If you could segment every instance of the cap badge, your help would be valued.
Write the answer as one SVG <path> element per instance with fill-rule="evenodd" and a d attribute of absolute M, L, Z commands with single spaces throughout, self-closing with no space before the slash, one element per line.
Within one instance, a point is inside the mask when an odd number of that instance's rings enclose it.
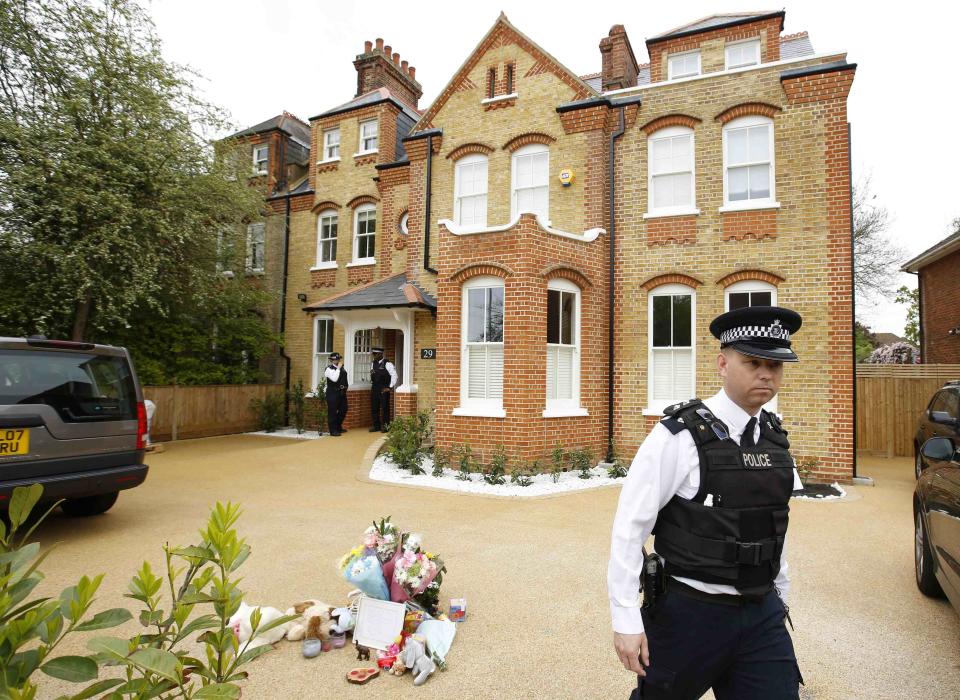
<path fill-rule="evenodd" d="M 781 322 L 779 319 L 775 319 L 772 323 L 769 332 L 771 337 L 776 338 L 780 338 L 784 336 L 784 331 L 781 326 Z"/>

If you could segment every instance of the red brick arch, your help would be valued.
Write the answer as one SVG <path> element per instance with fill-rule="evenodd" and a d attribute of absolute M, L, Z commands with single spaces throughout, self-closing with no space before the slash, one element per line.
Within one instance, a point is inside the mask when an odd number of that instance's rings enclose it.
<path fill-rule="evenodd" d="M 582 271 L 578 268 L 561 263 L 550 266 L 541 271 L 540 276 L 547 280 L 550 280 L 559 278 L 567 280 L 575 284 L 581 289 L 583 289 L 594 286 L 589 277 Z"/>
<path fill-rule="evenodd" d="M 524 146 L 532 144 L 541 144 L 549 146 L 557 140 L 553 136 L 540 132 L 531 132 L 519 135 L 511 139 L 503 145 L 503 149 L 513 152 Z"/>
<path fill-rule="evenodd" d="M 450 151 L 445 158 L 456 161 L 465 156 L 475 154 L 488 155 L 494 151 L 494 148 L 482 143 L 475 142 L 461 145 Z"/>
<path fill-rule="evenodd" d="M 330 209 L 338 210 L 342 207 L 340 205 L 330 200 L 326 200 L 319 203 L 315 205 L 311 208 L 311 213 L 317 214 L 322 211 Z"/>
<path fill-rule="evenodd" d="M 498 263 L 471 263 L 460 268 L 449 277 L 450 281 L 457 283 L 461 283 L 471 278 L 479 276 L 494 276 L 506 279 L 505 278 L 514 274 L 513 270 L 506 266 Z"/>
<path fill-rule="evenodd" d="M 379 199 L 371 195 L 361 195 L 354 198 L 347 203 L 347 207 L 351 209 L 355 209 L 364 204 L 379 204 Z"/>
<path fill-rule="evenodd" d="M 746 269 L 737 271 L 726 275 L 718 279 L 716 284 L 725 288 L 735 283 L 748 280 L 756 280 L 768 283 L 776 287 L 785 279 L 773 273 L 757 269 Z"/>
<path fill-rule="evenodd" d="M 768 103 L 758 102 L 746 102 L 729 107 L 716 115 L 715 120 L 723 124 L 725 124 L 739 117 L 751 115 L 767 117 L 772 119 L 777 114 L 783 110 L 779 107 Z"/>
<path fill-rule="evenodd" d="M 648 292 L 655 288 L 668 284 L 682 284 L 694 288 L 702 286 L 702 282 L 694 277 L 681 273 L 669 273 L 656 276 L 648 279 L 641 286 L 644 290 Z"/>
<path fill-rule="evenodd" d="M 651 120 L 641 127 L 641 130 L 645 132 L 648 136 L 661 129 L 673 126 L 680 126 L 694 129 L 703 120 L 689 115 L 676 113 L 662 116 Z"/>

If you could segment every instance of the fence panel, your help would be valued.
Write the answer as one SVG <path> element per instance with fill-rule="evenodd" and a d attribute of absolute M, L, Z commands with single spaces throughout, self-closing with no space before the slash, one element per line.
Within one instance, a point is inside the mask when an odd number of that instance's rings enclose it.
<path fill-rule="evenodd" d="M 914 453 L 913 441 L 919 416 L 926 408 L 933 394 L 947 381 L 960 379 L 960 365 L 870 365 L 858 364 L 856 384 L 857 392 L 857 446 L 860 453 L 891 457 L 897 456 L 912 457 Z"/>
<path fill-rule="evenodd" d="M 157 404 L 150 437 L 156 442 L 161 441 L 240 433 L 258 429 L 257 415 L 249 407 L 252 398 L 263 398 L 270 393 L 283 390 L 283 385 L 277 384 L 184 386 L 143 386 L 144 397 Z"/>

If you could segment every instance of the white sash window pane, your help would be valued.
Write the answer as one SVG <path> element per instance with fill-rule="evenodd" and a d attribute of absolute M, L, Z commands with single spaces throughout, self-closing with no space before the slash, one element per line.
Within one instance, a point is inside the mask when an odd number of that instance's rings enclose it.
<path fill-rule="evenodd" d="M 749 161 L 749 136 L 747 130 L 743 129 L 735 129 L 728 132 L 727 136 L 728 162 L 729 165 L 738 165 Z"/>
<path fill-rule="evenodd" d="M 468 375 L 467 398 L 472 399 L 502 399 L 503 381 L 503 345 L 482 343 L 482 344 L 468 344 Z"/>
<path fill-rule="evenodd" d="M 770 170 L 769 165 L 764 164 L 749 167 L 749 178 L 750 182 L 749 195 L 749 199 L 762 199 L 770 197 Z"/>
<path fill-rule="evenodd" d="M 514 154 L 513 165 L 514 215 L 525 213 L 533 213 L 545 219 L 549 218 L 548 210 L 549 206 L 549 152 L 545 150 L 540 150 L 535 152 Z"/>
<path fill-rule="evenodd" d="M 751 162 L 769 161 L 769 131 L 767 126 L 757 126 L 749 128 L 749 158 Z"/>
<path fill-rule="evenodd" d="M 463 161 L 457 163 L 455 174 L 455 219 L 458 224 L 469 226 L 482 227 L 486 226 L 488 164 L 486 158 L 482 156 L 469 156 Z"/>
<path fill-rule="evenodd" d="M 749 167 L 740 167 L 738 168 L 730 168 L 728 171 L 728 197 L 729 201 L 740 201 L 748 199 L 748 189 Z"/>
<path fill-rule="evenodd" d="M 693 394 L 692 380 L 693 376 L 692 367 L 692 350 L 654 349 L 653 354 L 653 364 L 651 368 L 653 387 L 653 401 L 669 402 L 691 398 Z"/>
<path fill-rule="evenodd" d="M 354 333 L 354 348 L 353 383 L 366 383 L 370 381 L 370 372 L 372 368 L 372 355 L 370 350 L 372 343 L 372 329 L 364 329 Z"/>
<path fill-rule="evenodd" d="M 484 342 L 484 323 L 486 292 L 486 288 L 472 288 L 468 290 L 468 313 L 467 342 Z"/>
<path fill-rule="evenodd" d="M 492 288 L 488 288 L 486 330 L 486 342 L 492 342 L 497 343 L 503 341 L 503 307 L 504 291 L 503 287 L 496 287 Z"/>
<path fill-rule="evenodd" d="M 486 346 L 487 356 L 487 399 L 502 399 L 503 395 L 503 348 L 502 344 L 495 344 Z"/>

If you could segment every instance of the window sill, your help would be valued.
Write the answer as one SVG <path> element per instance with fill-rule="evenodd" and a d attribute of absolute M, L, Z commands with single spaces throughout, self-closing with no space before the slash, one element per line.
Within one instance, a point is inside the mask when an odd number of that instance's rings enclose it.
<path fill-rule="evenodd" d="M 322 165 L 339 162 L 342 159 L 339 157 L 335 157 L 337 158 L 332 158 L 324 160 L 321 160 L 316 163 L 318 165 Z"/>
<path fill-rule="evenodd" d="M 563 408 L 559 407 L 557 408 L 546 408 L 542 413 L 542 417 L 547 418 L 578 417 L 589 416 L 588 410 L 583 407 L 567 407 Z"/>
<path fill-rule="evenodd" d="M 347 268 L 364 266 L 375 265 L 377 260 L 374 258 L 367 258 L 365 259 L 358 259 L 346 264 Z"/>
<path fill-rule="evenodd" d="M 481 100 L 481 104 L 488 104 L 497 102 L 501 101 L 517 99 L 518 97 L 518 93 L 514 92 L 509 94 L 505 95 L 496 96 L 491 98 L 486 98 Z"/>
<path fill-rule="evenodd" d="M 247 270 L 243 273 L 247 277 L 263 277 L 265 274 L 264 270 L 260 269 L 255 270 Z"/>
<path fill-rule="evenodd" d="M 378 148 L 373 150 L 359 152 L 354 154 L 354 158 L 357 158 L 365 156 L 378 154 Z"/>
<path fill-rule="evenodd" d="M 326 262 L 322 262 L 310 268 L 310 271 L 314 271 L 331 269 L 335 269 L 338 267 L 338 263 L 335 261 L 330 261 Z"/>
<path fill-rule="evenodd" d="M 775 209 L 779 209 L 781 205 L 779 202 L 758 202 L 754 203 L 747 203 L 727 204 L 719 208 L 719 212 L 723 213 L 730 212 L 756 210 Z"/>
<path fill-rule="evenodd" d="M 491 418 L 506 418 L 506 411 L 502 408 L 467 406 L 460 406 L 453 409 L 450 415 L 457 416 L 490 417 Z"/>
<path fill-rule="evenodd" d="M 702 212 L 697 208 L 690 209 L 659 212 L 653 211 L 643 214 L 643 219 L 667 218 L 672 217 L 698 215 Z"/>

